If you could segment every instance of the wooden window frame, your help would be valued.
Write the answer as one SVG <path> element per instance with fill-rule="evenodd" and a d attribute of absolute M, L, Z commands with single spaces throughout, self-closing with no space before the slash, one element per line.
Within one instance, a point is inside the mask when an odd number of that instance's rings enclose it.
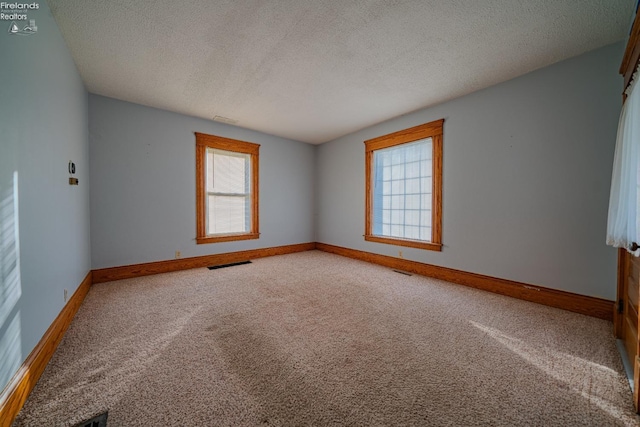
<path fill-rule="evenodd" d="M 442 251 L 442 174 L 443 152 L 443 127 L 444 119 L 441 119 L 365 141 L 365 191 L 366 195 L 365 206 L 365 230 L 364 239 L 368 241 L 437 251 Z M 432 138 L 432 235 L 431 242 L 418 240 L 379 236 L 372 233 L 373 198 L 372 169 L 373 155 L 375 151 L 416 141 L 427 138 Z"/>
<path fill-rule="evenodd" d="M 203 244 L 254 239 L 258 239 L 260 235 L 259 228 L 259 144 L 211 135 L 196 132 L 196 240 L 197 244 Z M 206 228 L 206 205 L 205 201 L 206 193 L 206 148 L 211 148 L 240 153 L 249 154 L 251 159 L 251 224 L 249 233 L 240 233 L 213 235 L 208 235 Z"/>

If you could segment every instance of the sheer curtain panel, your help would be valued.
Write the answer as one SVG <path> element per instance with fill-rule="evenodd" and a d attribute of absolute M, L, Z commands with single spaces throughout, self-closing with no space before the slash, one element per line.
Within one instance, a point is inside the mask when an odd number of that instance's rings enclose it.
<path fill-rule="evenodd" d="M 633 243 L 640 243 L 640 237 L 637 233 L 640 229 L 639 207 L 640 197 L 639 185 L 640 149 L 640 91 L 637 87 L 638 71 L 636 70 L 631 83 L 626 91 L 627 99 L 623 106 L 619 122 L 616 145 L 609 205 L 606 243 L 612 246 L 638 252 Z"/>

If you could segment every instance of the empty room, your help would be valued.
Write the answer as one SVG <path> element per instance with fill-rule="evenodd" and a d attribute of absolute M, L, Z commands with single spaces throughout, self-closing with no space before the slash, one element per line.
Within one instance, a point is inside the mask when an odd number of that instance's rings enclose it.
<path fill-rule="evenodd" d="M 166 1 L 76 0 L 5 1 L 0 10 L 0 426 L 640 426 L 640 315 L 640 89 L 635 90 L 640 53 L 638 0 L 364 0 L 184 0 Z"/>

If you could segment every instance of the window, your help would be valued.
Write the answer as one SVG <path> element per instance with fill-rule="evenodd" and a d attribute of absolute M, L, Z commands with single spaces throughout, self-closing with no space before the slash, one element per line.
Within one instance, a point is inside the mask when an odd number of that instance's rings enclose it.
<path fill-rule="evenodd" d="M 258 215 L 258 168 L 259 146 L 260 145 L 196 132 L 196 215 L 197 233 L 196 240 L 198 244 L 259 238 Z"/>
<path fill-rule="evenodd" d="M 365 240 L 370 241 L 440 251 L 442 246 L 441 216 L 442 196 L 442 154 L 443 120 L 439 120 L 365 141 L 366 165 L 366 195 Z"/>

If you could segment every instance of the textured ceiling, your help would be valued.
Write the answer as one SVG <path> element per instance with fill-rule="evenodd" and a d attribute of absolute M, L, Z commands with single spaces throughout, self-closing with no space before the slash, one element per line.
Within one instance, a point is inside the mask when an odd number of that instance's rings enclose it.
<path fill-rule="evenodd" d="M 619 40 L 627 36 L 636 0 L 271 0 L 47 0 L 89 92 L 207 119 L 218 115 L 236 120 L 238 126 L 310 143 L 322 143 L 382 121 L 493 85 L 533 70 Z"/>

